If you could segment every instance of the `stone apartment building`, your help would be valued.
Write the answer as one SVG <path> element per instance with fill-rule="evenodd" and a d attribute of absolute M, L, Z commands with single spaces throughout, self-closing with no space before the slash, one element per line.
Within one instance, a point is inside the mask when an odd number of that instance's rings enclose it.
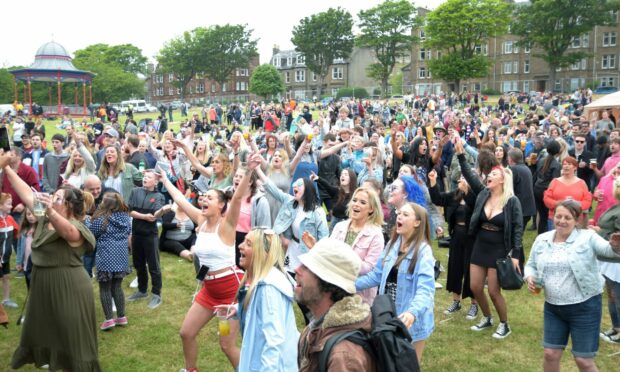
<path fill-rule="evenodd" d="M 213 102 L 232 102 L 230 101 L 242 102 L 257 99 L 254 95 L 249 93 L 249 85 L 250 77 L 255 68 L 259 65 L 259 57 L 257 56 L 250 60 L 248 68 L 239 68 L 231 75 L 226 83 L 220 84 L 210 79 L 203 73 L 197 73 L 187 85 L 185 95 L 183 101 L 195 104 L 201 104 Z M 154 105 L 181 100 L 181 89 L 173 85 L 176 78 L 173 73 L 163 73 L 159 71 L 155 65 L 149 65 L 149 73 L 145 82 L 147 88 L 149 101 Z"/>
<path fill-rule="evenodd" d="M 285 86 L 285 98 L 293 98 L 299 100 L 306 99 L 310 100 L 314 97 L 319 97 L 318 88 L 318 77 L 306 67 L 303 54 L 294 50 L 280 50 L 278 46 L 274 46 L 273 53 L 270 63 L 275 66 L 282 75 Z M 365 88 L 369 94 L 372 94 L 372 89 L 378 84 L 366 76 L 366 67 L 373 62 L 373 54 L 369 49 L 361 48 L 354 48 L 351 55 L 348 59 L 335 59 L 330 67 L 322 88 L 322 95 L 335 96 L 340 88 L 349 87 L 356 87 Z"/>
<path fill-rule="evenodd" d="M 620 24 L 612 27 L 596 27 L 590 32 L 574 39 L 570 49 L 587 52 L 590 56 L 568 67 L 557 70 L 555 83 L 550 84 L 548 65 L 541 59 L 534 56 L 538 51 L 516 46 L 519 36 L 508 34 L 488 39 L 487 42 L 477 47 L 478 52 L 490 58 L 492 62 L 487 77 L 461 82 L 461 89 L 478 91 L 492 89 L 502 92 L 519 91 L 523 92 L 544 91 L 570 92 L 594 82 L 601 86 L 610 86 L 617 87 L 620 82 L 620 46 L 618 39 Z M 454 91 L 455 83 L 434 79 L 428 67 L 428 60 L 441 56 L 441 51 L 423 49 L 419 42 L 412 46 L 411 64 L 403 68 L 404 84 L 414 94 L 434 93 Z M 423 27 L 411 31 L 423 41 L 425 36 Z M 430 10 L 418 7 L 418 14 L 424 16 Z"/>

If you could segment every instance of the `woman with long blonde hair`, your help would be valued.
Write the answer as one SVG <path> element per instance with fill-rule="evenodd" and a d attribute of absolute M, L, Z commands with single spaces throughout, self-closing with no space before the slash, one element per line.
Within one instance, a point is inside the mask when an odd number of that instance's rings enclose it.
<path fill-rule="evenodd" d="M 225 305 L 219 307 L 219 313 L 238 314 L 242 336 L 242 342 L 238 371 L 248 371 L 253 369 L 287 371 L 297 371 L 297 342 L 299 335 L 296 326 L 293 304 L 293 294 L 294 282 L 284 269 L 284 254 L 279 237 L 272 229 L 254 228 L 248 233 L 240 246 L 241 256 L 240 264 L 246 270 L 237 295 L 238 305 L 232 307 Z"/>
<path fill-rule="evenodd" d="M 83 137 L 75 135 L 74 138 L 76 147 L 72 152 L 68 162 L 66 170 L 64 174 L 64 180 L 68 183 L 77 188 L 81 188 L 87 176 L 94 174 L 96 167 L 93 157 L 83 141 Z"/>
<path fill-rule="evenodd" d="M 523 219 L 519 199 L 514 196 L 513 188 L 512 173 L 509 168 L 495 166 L 488 175 L 484 185 L 471 169 L 464 156 L 463 142 L 459 140 L 455 145 L 455 149 L 463 175 L 476 198 L 468 231 L 470 236 L 475 236 L 475 240 L 470 261 L 470 287 L 483 314 L 483 318 L 478 324 L 471 327 L 472 331 L 481 331 L 493 327 L 493 321 L 488 301 L 484 292 L 485 282 L 488 283 L 489 294 L 501 321 L 492 337 L 499 339 L 503 339 L 511 334 L 511 329 L 508 324 L 506 302 L 502 295 L 497 273 L 497 260 L 510 256 L 516 271 L 520 273 L 519 260 L 514 257 L 519 257 L 522 249 Z"/>

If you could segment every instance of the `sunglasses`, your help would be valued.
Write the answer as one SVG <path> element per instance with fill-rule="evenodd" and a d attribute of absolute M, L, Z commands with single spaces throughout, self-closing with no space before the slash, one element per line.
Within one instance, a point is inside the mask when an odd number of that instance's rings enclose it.
<path fill-rule="evenodd" d="M 575 143 L 585 143 L 585 141 L 583 140 L 575 140 Z"/>
<path fill-rule="evenodd" d="M 270 251 L 271 240 L 275 234 L 275 231 L 268 227 L 263 226 L 259 227 L 256 227 L 253 229 L 261 231 L 262 235 L 263 242 L 264 248 L 267 253 Z M 271 238 L 267 239 L 267 237 L 268 236 Z"/>

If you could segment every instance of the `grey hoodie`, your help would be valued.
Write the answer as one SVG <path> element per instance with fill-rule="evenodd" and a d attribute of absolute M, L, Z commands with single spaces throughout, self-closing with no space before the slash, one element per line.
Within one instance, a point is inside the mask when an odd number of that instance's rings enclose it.
<path fill-rule="evenodd" d="M 61 173 L 61 167 L 65 161 L 69 158 L 69 154 L 65 153 L 57 154 L 51 152 L 46 154 L 44 158 L 41 183 L 43 191 L 49 193 L 55 192 L 58 187 L 59 183 L 59 177 Z"/>

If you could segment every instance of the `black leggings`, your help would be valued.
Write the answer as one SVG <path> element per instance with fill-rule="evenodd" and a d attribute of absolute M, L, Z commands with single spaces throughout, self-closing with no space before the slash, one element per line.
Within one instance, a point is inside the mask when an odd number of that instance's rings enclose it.
<path fill-rule="evenodd" d="M 548 226 L 548 222 L 549 210 L 545 205 L 543 201 L 542 196 L 535 196 L 536 207 L 538 214 L 537 226 L 538 226 L 537 230 L 538 234 L 541 234 L 547 232 Z"/>
<path fill-rule="evenodd" d="M 100 298 L 103 310 L 106 320 L 113 319 L 112 301 L 113 299 L 117 310 L 117 315 L 119 319 L 125 316 L 124 295 L 122 288 L 122 284 L 123 278 L 113 278 L 111 281 L 99 282 L 100 294 Z"/>
<path fill-rule="evenodd" d="M 181 241 L 174 240 L 165 238 L 162 238 L 162 241 L 160 245 L 162 251 L 169 252 L 174 254 L 180 256 L 181 252 L 185 250 L 190 250 L 191 247 L 194 240 L 194 236 L 190 235 L 188 239 Z"/>

